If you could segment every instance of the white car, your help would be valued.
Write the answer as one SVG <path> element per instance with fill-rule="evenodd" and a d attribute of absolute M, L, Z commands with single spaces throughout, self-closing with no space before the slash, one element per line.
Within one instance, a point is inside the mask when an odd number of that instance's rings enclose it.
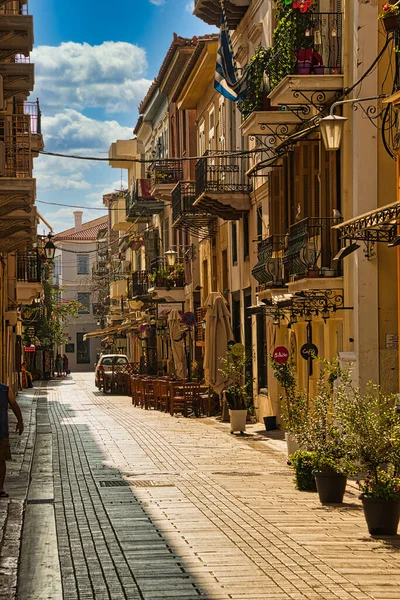
<path fill-rule="evenodd" d="M 104 388 L 103 387 L 103 375 L 104 371 L 112 371 L 114 366 L 125 366 L 129 367 L 129 361 L 127 355 L 117 354 L 100 355 L 100 357 L 95 368 L 95 386 L 100 389 Z"/>

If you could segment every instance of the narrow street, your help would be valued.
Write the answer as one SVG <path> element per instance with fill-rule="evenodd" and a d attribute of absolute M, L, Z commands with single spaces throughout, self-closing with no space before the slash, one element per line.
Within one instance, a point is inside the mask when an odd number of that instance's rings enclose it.
<path fill-rule="evenodd" d="M 129 397 L 105 395 L 95 390 L 92 373 L 78 375 L 24 392 L 20 400 L 27 426 L 16 453 L 13 436 L 14 462 L 9 464 L 9 530 L 17 531 L 23 500 L 27 496 L 17 597 L 21 600 L 52 599 L 186 599 L 201 597 L 212 599 L 271 600 L 400 599 L 400 542 L 393 538 L 373 539 L 368 534 L 355 485 L 349 484 L 343 507 L 321 506 L 316 494 L 296 492 L 282 442 L 264 437 L 261 424 L 251 425 L 245 437 L 229 435 L 229 425 L 210 418 L 193 419 L 133 408 Z M 12 574 L 19 560 L 1 560 L 0 598 L 13 599 Z M 32 479 L 28 487 L 27 466 L 31 464 Z M 0 504 L 0 516 L 6 512 L 7 501 Z M 2 546 L 6 543 L 7 529 L 4 525 Z"/>

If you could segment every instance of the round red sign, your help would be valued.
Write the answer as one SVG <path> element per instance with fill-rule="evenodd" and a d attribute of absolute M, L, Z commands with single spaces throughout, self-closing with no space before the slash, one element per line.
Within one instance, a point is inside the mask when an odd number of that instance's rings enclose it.
<path fill-rule="evenodd" d="M 281 364 L 285 363 L 288 361 L 289 357 L 289 352 L 287 348 L 283 346 L 279 346 L 274 349 L 273 354 L 273 358 L 276 363 Z"/>

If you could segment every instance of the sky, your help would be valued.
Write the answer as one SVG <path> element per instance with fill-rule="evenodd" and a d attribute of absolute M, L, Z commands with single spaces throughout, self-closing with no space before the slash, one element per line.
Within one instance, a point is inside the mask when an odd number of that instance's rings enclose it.
<path fill-rule="evenodd" d="M 35 43 L 30 59 L 35 65 L 35 88 L 29 100 L 39 99 L 42 116 L 42 130 L 46 151 L 107 158 L 110 143 L 118 139 L 131 139 L 138 116 L 138 106 L 159 69 L 173 38 L 173 32 L 185 37 L 217 31 L 192 15 L 193 0 L 131 0 L 120 2 L 77 0 L 29 0 L 29 13 L 33 15 Z M 103 207 L 101 195 L 120 189 L 126 182 L 126 171 L 109 167 L 107 162 L 100 163 L 40 155 L 34 162 L 34 175 L 37 180 L 37 210 L 52 226 L 56 233 L 73 226 L 73 212 L 76 208 L 46 204 L 51 203 L 82 206 L 84 223 L 106 213 L 96 209 Z M 37 233 L 43 233 L 45 228 L 41 223 Z"/>

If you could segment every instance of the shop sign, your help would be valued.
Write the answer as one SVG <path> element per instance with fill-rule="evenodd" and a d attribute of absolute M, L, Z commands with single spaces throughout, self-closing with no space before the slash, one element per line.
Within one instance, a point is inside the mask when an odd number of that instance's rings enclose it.
<path fill-rule="evenodd" d="M 287 362 L 289 358 L 289 352 L 287 348 L 283 346 L 279 346 L 274 349 L 273 354 L 273 359 L 276 363 L 281 364 L 283 364 Z"/>
<path fill-rule="evenodd" d="M 312 343 L 306 343 L 301 347 L 300 352 L 301 356 L 306 360 L 313 359 L 317 357 L 318 355 L 318 349 L 316 345 Z"/>

